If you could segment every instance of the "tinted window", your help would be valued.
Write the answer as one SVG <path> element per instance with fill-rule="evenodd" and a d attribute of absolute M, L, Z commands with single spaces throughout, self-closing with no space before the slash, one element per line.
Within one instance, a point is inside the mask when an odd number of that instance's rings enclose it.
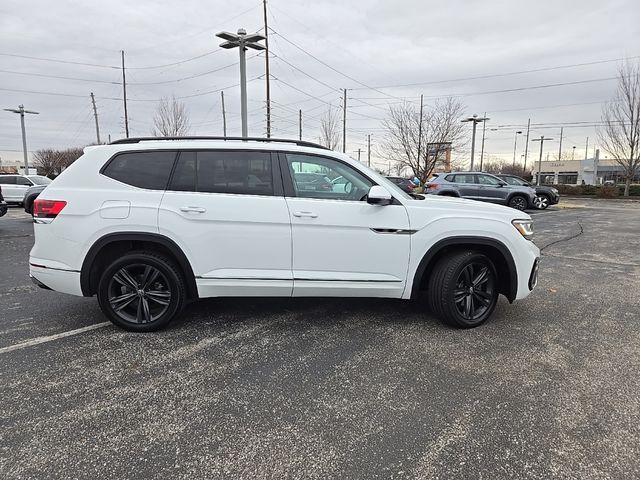
<path fill-rule="evenodd" d="M 293 179 L 294 189 L 297 197 L 342 200 L 360 201 L 368 192 L 373 183 L 359 172 L 348 165 L 331 158 L 306 155 L 287 154 L 287 161 L 291 175 Z M 341 177 L 345 180 L 333 181 Z"/>
<path fill-rule="evenodd" d="M 176 152 L 158 151 L 151 151 L 147 152 L 136 152 L 120 154 L 111 160 L 103 171 L 104 175 L 127 184 L 141 188 L 157 190 L 164 190 L 167 184 L 176 154 Z"/>
<path fill-rule="evenodd" d="M 200 151 L 196 152 L 181 152 L 169 189 L 177 191 L 194 191 L 214 193 L 223 193 L 261 195 L 273 195 L 272 163 L 270 154 L 266 152 L 215 151 Z"/>
<path fill-rule="evenodd" d="M 477 175 L 479 184 L 488 185 L 498 185 L 501 181 L 497 178 L 489 175 Z"/>
<path fill-rule="evenodd" d="M 500 177 L 500 179 L 511 185 L 521 186 L 526 185 L 526 182 L 522 179 L 515 177 L 508 176 L 506 177 Z"/>
<path fill-rule="evenodd" d="M 456 174 L 453 181 L 456 183 L 464 183 L 471 184 L 475 183 L 475 179 L 473 174 Z"/>
<path fill-rule="evenodd" d="M 0 174 L 0 184 L 15 184 L 16 182 L 16 177 L 14 176 L 1 176 Z"/>
<path fill-rule="evenodd" d="M 16 184 L 18 185 L 27 186 L 31 186 L 32 184 L 27 178 L 23 177 L 16 177 Z"/>
<path fill-rule="evenodd" d="M 50 179 L 44 176 L 41 176 L 37 175 L 35 176 L 29 176 L 28 178 L 36 185 L 47 185 L 52 182 L 51 181 Z"/>

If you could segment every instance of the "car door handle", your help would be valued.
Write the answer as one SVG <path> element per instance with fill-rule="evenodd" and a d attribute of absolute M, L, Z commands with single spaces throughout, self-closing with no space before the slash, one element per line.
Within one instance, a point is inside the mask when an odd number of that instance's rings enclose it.
<path fill-rule="evenodd" d="M 186 206 L 184 207 L 180 207 L 180 211 L 182 212 L 193 213 L 205 213 L 207 209 L 200 207 L 190 206 Z"/>
<path fill-rule="evenodd" d="M 306 211 L 300 211 L 296 212 L 293 212 L 293 216 L 298 217 L 316 218 L 319 216 L 315 213 Z"/>

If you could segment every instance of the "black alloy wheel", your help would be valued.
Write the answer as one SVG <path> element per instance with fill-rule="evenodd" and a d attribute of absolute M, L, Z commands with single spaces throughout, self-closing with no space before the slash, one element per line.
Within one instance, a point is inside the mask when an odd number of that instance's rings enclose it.
<path fill-rule="evenodd" d="M 548 196 L 544 194 L 536 195 L 534 199 L 534 206 L 538 209 L 543 210 L 547 208 L 550 204 L 550 200 Z"/>
<path fill-rule="evenodd" d="M 178 270 L 170 260 L 153 252 L 134 252 L 117 259 L 103 272 L 98 289 L 98 300 L 101 308 L 114 324 L 131 331 L 152 331 L 160 329 L 171 321 L 180 311 L 184 302 L 185 294 L 184 282 Z"/>
<path fill-rule="evenodd" d="M 496 307 L 498 295 L 498 285 L 496 269 L 490 258 L 480 252 L 470 251 L 459 251 L 442 258 L 434 267 L 430 275 L 427 294 L 428 306 L 433 313 L 449 325 L 460 328 L 471 328 L 480 325 L 490 317 Z"/>
<path fill-rule="evenodd" d="M 514 195 L 509 201 L 508 205 L 510 206 L 508 207 L 514 208 L 518 210 L 523 211 L 527 208 L 528 204 L 527 199 L 524 197 L 520 195 Z"/>

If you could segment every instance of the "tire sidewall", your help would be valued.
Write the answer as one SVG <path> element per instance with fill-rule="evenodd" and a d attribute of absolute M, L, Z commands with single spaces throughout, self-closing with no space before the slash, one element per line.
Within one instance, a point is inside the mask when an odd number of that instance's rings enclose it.
<path fill-rule="evenodd" d="M 479 253 L 473 253 L 455 269 L 447 286 L 447 293 L 446 300 L 448 304 L 448 309 L 455 318 L 457 324 L 464 328 L 472 328 L 480 325 L 490 318 L 497 304 L 498 294 L 498 280 L 497 273 L 492 261 L 486 255 Z M 455 304 L 453 293 L 456 287 L 456 283 L 459 275 L 470 263 L 479 263 L 488 267 L 493 278 L 494 286 L 491 304 L 480 318 L 472 321 L 465 318 L 459 313 Z"/>
<path fill-rule="evenodd" d="M 183 306 L 185 293 L 183 284 L 178 276 L 176 269 L 165 258 L 145 253 L 130 253 L 116 260 L 106 268 L 100 278 L 97 294 L 99 304 L 103 312 L 113 323 L 126 330 L 137 332 L 146 332 L 158 330 L 164 327 L 179 313 Z M 121 318 L 114 312 L 109 302 L 109 284 L 114 274 L 122 268 L 134 264 L 146 264 L 158 269 L 166 277 L 171 293 L 171 299 L 168 310 L 159 318 L 152 322 L 140 324 L 128 322 Z"/>

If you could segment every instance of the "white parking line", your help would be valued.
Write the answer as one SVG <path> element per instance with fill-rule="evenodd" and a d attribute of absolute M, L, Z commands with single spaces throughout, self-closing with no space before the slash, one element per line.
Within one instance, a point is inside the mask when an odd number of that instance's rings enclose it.
<path fill-rule="evenodd" d="M 40 337 L 10 346 L 0 348 L 0 354 L 36 345 L 62 338 L 75 335 L 100 328 L 111 325 L 109 321 L 100 323 L 65 332 L 48 336 Z"/>

